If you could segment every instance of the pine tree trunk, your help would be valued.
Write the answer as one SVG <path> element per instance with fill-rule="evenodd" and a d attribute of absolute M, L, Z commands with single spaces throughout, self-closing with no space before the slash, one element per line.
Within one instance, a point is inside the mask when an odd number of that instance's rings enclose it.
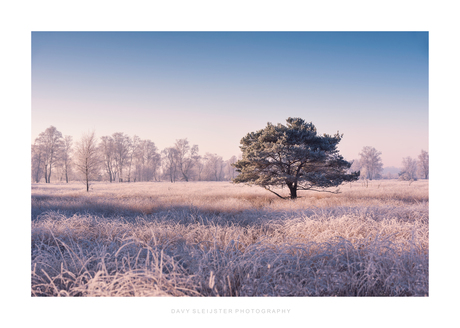
<path fill-rule="evenodd" d="M 296 199 L 297 197 L 297 185 L 293 183 L 287 183 L 287 185 L 290 191 L 290 198 L 292 199 Z"/>

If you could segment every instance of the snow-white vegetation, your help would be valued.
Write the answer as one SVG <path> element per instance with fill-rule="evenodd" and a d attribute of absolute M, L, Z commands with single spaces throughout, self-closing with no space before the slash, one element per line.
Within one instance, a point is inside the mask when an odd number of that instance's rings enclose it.
<path fill-rule="evenodd" d="M 84 184 L 32 184 L 32 224 L 31 295 L 36 296 L 332 296 L 428 296 L 428 179 L 411 182 L 392 180 L 379 180 L 367 183 L 355 182 L 341 186 L 341 194 L 300 192 L 297 200 L 283 200 L 260 188 L 221 182 L 191 182 L 93 183 L 87 193 Z M 277 190 L 286 194 L 289 190 Z"/>

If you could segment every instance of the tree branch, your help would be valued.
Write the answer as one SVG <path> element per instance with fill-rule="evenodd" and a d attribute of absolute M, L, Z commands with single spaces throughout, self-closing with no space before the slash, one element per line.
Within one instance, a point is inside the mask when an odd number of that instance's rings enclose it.
<path fill-rule="evenodd" d="M 262 187 L 268 191 L 272 192 L 273 193 L 282 199 L 287 199 L 287 197 L 283 197 L 277 193 L 264 186 Z"/>
<path fill-rule="evenodd" d="M 336 194 L 340 193 L 340 189 L 334 190 L 336 191 L 321 190 L 309 188 L 306 188 L 298 187 L 298 190 L 312 191 L 319 192 L 324 192 Z"/>

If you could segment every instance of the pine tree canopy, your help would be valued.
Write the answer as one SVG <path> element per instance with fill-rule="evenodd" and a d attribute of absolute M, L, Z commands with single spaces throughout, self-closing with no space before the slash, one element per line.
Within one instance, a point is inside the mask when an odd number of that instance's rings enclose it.
<path fill-rule="evenodd" d="M 287 118 L 287 126 L 280 124 L 275 125 L 268 123 L 264 129 L 249 133 L 240 141 L 243 155 L 242 159 L 233 164 L 239 174 L 232 182 L 237 183 L 245 183 L 262 187 L 282 198 L 285 198 L 270 188 L 288 186 L 291 200 L 297 198 L 297 190 L 308 190 L 323 191 L 329 187 L 337 187 L 344 182 L 357 180 L 360 172 L 346 173 L 352 163 L 345 161 L 336 148 L 343 136 L 338 133 L 332 136 L 326 134 L 318 135 L 314 124 L 305 122 L 302 118 Z"/>

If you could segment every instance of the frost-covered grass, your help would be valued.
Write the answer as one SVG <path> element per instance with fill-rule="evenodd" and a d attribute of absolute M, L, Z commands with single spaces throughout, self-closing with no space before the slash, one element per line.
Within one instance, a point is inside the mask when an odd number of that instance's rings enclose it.
<path fill-rule="evenodd" d="M 428 296 L 428 182 L 420 180 L 412 183 L 397 181 L 373 181 L 367 187 L 358 182 L 342 186 L 340 194 L 300 192 L 301 198 L 294 201 L 282 200 L 262 189 L 222 182 L 94 184 L 88 194 L 79 183 L 54 185 L 32 184 L 32 295 L 37 296 L 359 296 Z"/>

